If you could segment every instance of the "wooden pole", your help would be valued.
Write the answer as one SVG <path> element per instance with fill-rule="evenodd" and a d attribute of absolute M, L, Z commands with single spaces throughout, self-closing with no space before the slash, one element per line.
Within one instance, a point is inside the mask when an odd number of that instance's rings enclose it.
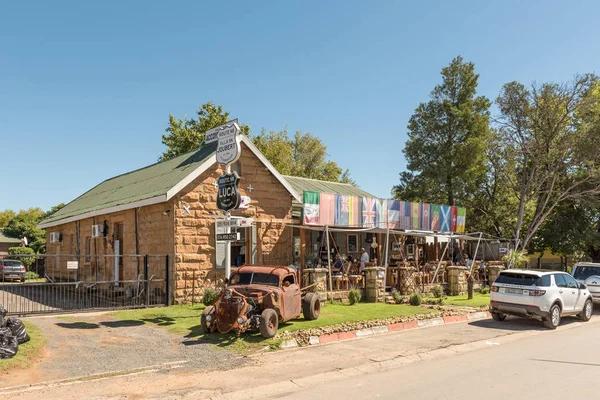
<path fill-rule="evenodd" d="M 389 240 L 390 230 L 388 226 L 386 234 L 385 257 L 384 267 L 386 268 L 386 272 L 387 270 L 389 259 Z"/>
<path fill-rule="evenodd" d="M 331 292 L 333 291 L 332 280 L 331 257 L 330 247 L 329 232 L 329 228 L 327 225 L 325 228 L 326 239 L 327 251 L 328 272 L 329 276 L 329 289 Z M 333 294 L 331 297 L 332 301 L 333 299 Z"/>
<path fill-rule="evenodd" d="M 473 297 L 473 270 L 477 256 L 479 245 L 481 241 L 482 235 L 482 233 L 480 233 L 478 241 L 475 249 L 475 253 L 473 257 L 472 263 L 470 267 L 468 279 L 468 286 L 467 284 L 468 292 L 468 299 L 472 299 Z"/>
<path fill-rule="evenodd" d="M 432 279 L 432 282 L 435 282 L 437 275 L 442 263 L 449 245 L 450 241 L 450 238 L 444 248 L 444 249 L 440 258 Z"/>

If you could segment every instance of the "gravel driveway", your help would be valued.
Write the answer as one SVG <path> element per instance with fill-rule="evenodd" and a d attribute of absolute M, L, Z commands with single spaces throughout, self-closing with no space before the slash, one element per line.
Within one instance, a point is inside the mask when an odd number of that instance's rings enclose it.
<path fill-rule="evenodd" d="M 38 326 L 43 332 L 47 342 L 43 357 L 30 368 L 10 371 L 7 375 L 0 376 L 0 387 L 30 384 L 48 381 L 70 379 L 101 374 L 116 374 L 148 369 L 167 370 L 171 368 L 186 369 L 229 369 L 242 365 L 246 360 L 241 356 L 205 343 L 183 344 L 183 338 L 172 334 L 159 327 L 137 321 L 115 320 L 108 314 L 73 316 L 44 316 L 28 318 L 28 321 Z"/>

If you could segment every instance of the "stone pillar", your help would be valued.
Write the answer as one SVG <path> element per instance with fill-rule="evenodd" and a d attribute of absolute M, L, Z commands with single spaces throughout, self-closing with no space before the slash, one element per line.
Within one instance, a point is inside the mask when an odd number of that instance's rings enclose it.
<path fill-rule="evenodd" d="M 494 281 L 495 281 L 499 274 L 504 268 L 504 265 L 495 264 L 493 265 L 488 265 L 486 269 L 488 276 L 488 280 L 490 286 Z"/>
<path fill-rule="evenodd" d="M 409 266 L 400 266 L 398 269 L 398 289 L 401 295 L 408 295 L 414 293 L 416 288 L 415 283 L 415 276 L 416 268 Z"/>
<path fill-rule="evenodd" d="M 368 267 L 364 269 L 365 273 L 365 298 L 367 302 L 385 302 L 385 268 L 381 267 Z"/>
<path fill-rule="evenodd" d="M 447 266 L 446 269 L 448 276 L 448 289 L 450 295 L 457 295 L 465 293 L 467 290 L 467 277 L 468 269 L 463 266 Z"/>
<path fill-rule="evenodd" d="M 305 269 L 304 272 L 305 276 L 307 276 L 308 284 L 311 285 L 316 283 L 315 288 L 311 289 L 319 295 L 319 299 L 323 302 L 327 300 L 327 285 L 328 269 L 324 268 L 312 268 L 310 269 Z"/>

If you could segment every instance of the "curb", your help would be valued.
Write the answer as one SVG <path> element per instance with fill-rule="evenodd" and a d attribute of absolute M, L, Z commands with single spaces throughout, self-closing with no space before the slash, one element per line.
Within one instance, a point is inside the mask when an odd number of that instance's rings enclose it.
<path fill-rule="evenodd" d="M 308 346 L 301 346 L 304 347 L 319 345 L 353 339 L 378 335 L 405 330 L 418 329 L 460 323 L 468 322 L 491 318 L 491 314 L 486 311 L 479 311 L 466 314 L 437 317 L 421 320 L 414 320 L 371 327 L 353 331 L 339 332 L 317 336 L 309 336 Z M 301 347 L 295 338 L 283 340 L 280 346 L 281 349 L 287 349 Z"/>

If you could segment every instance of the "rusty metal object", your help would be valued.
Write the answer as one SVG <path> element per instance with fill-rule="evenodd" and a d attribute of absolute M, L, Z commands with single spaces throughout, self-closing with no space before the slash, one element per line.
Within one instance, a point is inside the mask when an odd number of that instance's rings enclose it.
<path fill-rule="evenodd" d="M 277 316 L 277 323 L 297 318 L 304 312 L 303 297 L 313 285 L 301 289 L 298 282 L 298 276 L 295 269 L 284 266 L 264 266 L 250 265 L 241 267 L 233 271 L 229 284 L 222 292 L 213 309 L 209 310 L 210 316 L 205 313 L 203 319 L 207 333 L 217 331 L 224 334 L 233 331 L 239 334 L 248 330 L 258 330 L 261 324 L 263 311 L 269 309 L 274 310 Z"/>

